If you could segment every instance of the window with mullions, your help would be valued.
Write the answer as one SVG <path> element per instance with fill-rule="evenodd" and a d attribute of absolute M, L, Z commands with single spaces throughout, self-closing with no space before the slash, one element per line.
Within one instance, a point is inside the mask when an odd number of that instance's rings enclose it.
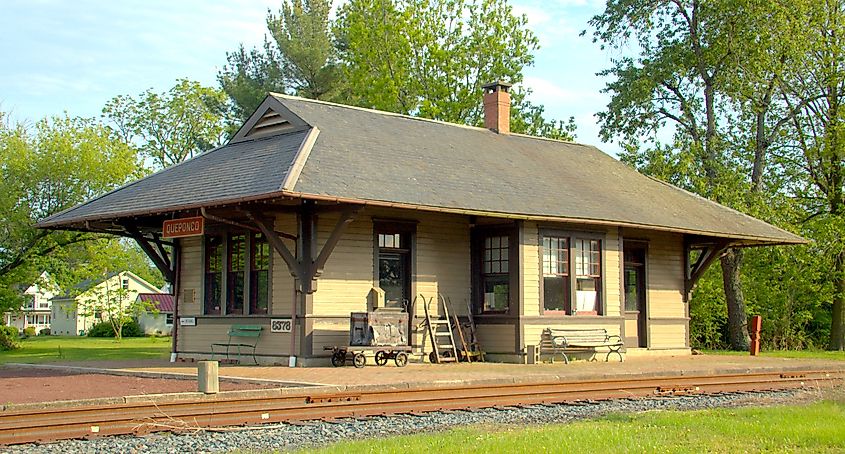
<path fill-rule="evenodd" d="M 576 289 L 576 313 L 598 314 L 600 308 L 601 294 L 601 240 L 577 239 L 575 251 L 576 255 L 575 265 Z"/>
<path fill-rule="evenodd" d="M 482 259 L 482 281 L 483 289 L 482 312 L 507 312 L 509 305 L 509 295 L 510 291 L 509 284 L 509 236 L 490 236 L 485 238 Z"/>
<path fill-rule="evenodd" d="M 246 256 L 246 236 L 242 234 L 229 235 L 228 242 L 228 250 L 227 291 L 227 299 L 226 314 L 243 314 L 244 306 L 244 292 Z"/>
<path fill-rule="evenodd" d="M 270 274 L 272 255 L 268 242 L 263 235 L 255 233 L 231 233 L 223 235 L 209 235 L 205 236 L 204 315 L 239 315 L 252 314 L 261 315 L 269 313 L 270 291 Z"/>
<path fill-rule="evenodd" d="M 205 237 L 205 280 L 204 303 L 204 314 L 217 315 L 221 314 L 221 303 L 223 276 L 223 238 L 220 236 L 214 236 L 210 235 Z"/>
<path fill-rule="evenodd" d="M 269 279 L 270 257 L 269 245 L 264 236 L 260 234 L 253 234 L 251 245 L 250 288 L 250 297 L 249 314 L 267 314 L 269 306 Z"/>
<path fill-rule="evenodd" d="M 597 315 L 602 311 L 602 293 L 601 240 L 595 239 L 572 238 L 552 235 L 543 236 L 542 245 L 543 305 L 544 314 Z"/>
<path fill-rule="evenodd" d="M 565 313 L 571 309 L 570 301 L 571 295 L 569 277 L 569 238 L 553 237 L 543 237 L 543 244 L 542 264 L 544 297 L 543 304 L 544 312 L 554 312 Z"/>

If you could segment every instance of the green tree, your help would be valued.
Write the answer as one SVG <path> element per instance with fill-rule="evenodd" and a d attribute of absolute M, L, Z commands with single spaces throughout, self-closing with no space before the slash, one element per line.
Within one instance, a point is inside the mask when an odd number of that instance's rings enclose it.
<path fill-rule="evenodd" d="M 248 52 L 241 44 L 237 50 L 226 55 L 227 63 L 217 75 L 218 81 L 222 89 L 229 98 L 232 121 L 230 125 L 230 130 L 237 129 L 238 124 L 246 120 L 265 98 L 268 92 L 285 93 L 285 85 L 282 70 L 278 63 L 277 51 L 270 42 L 265 39 L 263 49 L 254 48 Z"/>
<path fill-rule="evenodd" d="M 139 163 L 135 152 L 115 136 L 111 130 L 92 120 L 64 116 L 41 120 L 29 128 L 19 124 L 11 124 L 0 112 L 0 310 L 18 308 L 22 301 L 18 286 L 34 282 L 43 270 L 53 275 L 61 274 L 60 264 L 50 260 L 65 248 L 98 237 L 90 233 L 35 229 L 34 224 L 47 217 L 112 189 L 139 176 Z"/>
<path fill-rule="evenodd" d="M 84 317 L 94 318 L 108 322 L 114 332 L 114 336 L 117 341 L 121 341 L 124 326 L 142 314 L 149 312 L 155 314 L 159 313 L 153 304 L 135 299 L 129 290 L 123 288 L 119 279 L 120 275 L 101 275 L 102 283 L 82 294 L 79 303 L 75 306 L 76 313 Z"/>
<path fill-rule="evenodd" d="M 282 8 L 275 14 L 268 10 L 266 25 L 273 41 L 266 39 L 261 49 L 257 48 L 248 51 L 241 45 L 237 51 L 227 54 L 227 63 L 218 74 L 218 80 L 223 90 L 230 98 L 234 117 L 242 122 L 256 109 L 268 92 L 287 92 L 314 99 L 328 99 L 339 86 L 339 72 L 336 65 L 335 50 L 332 40 L 329 17 L 331 2 L 327 0 L 293 0 L 282 2 Z"/>
<path fill-rule="evenodd" d="M 278 16 L 268 12 L 267 25 L 273 40 L 265 42 L 263 49 L 247 52 L 243 47 L 227 56 L 229 64 L 217 75 L 221 85 L 230 98 L 234 115 L 243 120 L 256 108 L 268 91 L 286 92 L 306 97 L 471 125 L 482 125 L 481 84 L 497 80 L 521 83 L 523 69 L 533 63 L 533 52 L 537 47 L 537 38 L 528 30 L 525 17 L 515 15 L 505 0 L 354 0 L 342 5 L 334 22 L 329 20 L 330 1 L 285 1 Z M 527 101 L 527 91 L 514 90 L 510 123 L 514 132 L 571 140 L 575 129 L 572 117 L 566 122 L 544 118 L 544 107 Z"/>
<path fill-rule="evenodd" d="M 806 224 L 812 229 L 824 255 L 830 259 L 828 276 L 832 284 L 831 299 L 831 317 L 829 349 L 845 350 L 845 152 L 845 2 L 841 0 L 828 0 L 812 3 L 812 10 L 802 18 L 806 21 L 804 38 L 808 43 L 808 50 L 793 72 L 785 79 L 784 101 L 799 113 L 792 118 L 793 131 L 790 137 L 791 153 L 787 157 L 787 162 L 796 162 L 803 179 L 792 188 L 802 201 L 807 212 Z"/>
<path fill-rule="evenodd" d="M 772 100 L 776 92 L 781 69 L 792 51 L 787 38 L 777 34 L 788 28 L 779 25 L 791 23 L 772 16 L 786 13 L 784 6 L 754 1 L 610 0 L 602 14 L 594 17 L 589 23 L 595 28 L 594 39 L 617 50 L 633 45 L 638 51 L 638 56 L 615 59 L 612 67 L 601 74 L 612 78 L 605 91 L 612 95 L 606 111 L 599 114 L 603 139 L 620 138 L 629 144 L 626 161 L 639 163 L 641 171 L 655 170 L 679 172 L 668 180 L 706 197 L 749 212 L 749 201 L 758 199 L 764 183 L 764 172 L 769 148 L 786 121 L 785 117 L 777 118 Z M 746 306 L 741 277 L 742 249 L 728 249 L 721 258 L 723 290 L 727 306 L 728 343 L 735 349 L 746 349 L 748 345 Z M 655 138 L 668 124 L 675 132 L 671 144 L 662 144 Z M 745 130 L 756 131 L 752 137 L 742 137 Z M 641 150 L 641 136 L 647 137 L 645 150 Z M 745 143 L 731 143 L 732 138 L 744 139 Z M 749 156 L 741 151 L 749 147 L 754 151 Z"/>
<path fill-rule="evenodd" d="M 353 0 L 340 7 L 335 29 L 346 87 L 338 99 L 344 103 L 445 121 L 473 125 L 483 125 L 483 110 L 480 88 L 484 83 L 501 80 L 516 84 L 522 82 L 524 68 L 534 63 L 533 53 L 539 46 L 537 39 L 527 26 L 527 18 L 514 14 L 510 5 L 504 0 Z M 544 119 L 544 107 L 535 105 L 526 100 L 528 92 L 516 90 L 513 94 L 511 117 L 512 131 L 568 140 L 573 139 L 574 123 L 571 118 L 568 123 Z"/>
<path fill-rule="evenodd" d="M 157 93 L 149 89 L 142 93 L 137 98 L 127 95 L 120 95 L 109 101 L 103 109 L 103 115 L 111 124 L 119 136 L 127 143 L 137 146 L 143 155 L 153 160 L 154 165 L 159 168 L 165 168 L 183 161 L 203 151 L 222 144 L 225 138 L 226 95 L 216 88 L 204 87 L 197 82 L 181 79 L 166 93 Z"/>

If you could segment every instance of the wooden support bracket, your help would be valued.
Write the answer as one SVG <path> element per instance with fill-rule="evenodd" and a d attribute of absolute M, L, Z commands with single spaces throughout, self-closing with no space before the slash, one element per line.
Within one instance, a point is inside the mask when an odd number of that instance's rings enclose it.
<path fill-rule="evenodd" d="M 703 248 L 701 253 L 695 262 L 688 267 L 685 274 L 685 294 L 689 295 L 705 272 L 714 261 L 722 256 L 725 251 L 730 247 L 730 241 L 720 241 L 714 244 L 710 245 Z M 688 246 L 684 251 L 688 258 L 691 250 Z"/>
<path fill-rule="evenodd" d="M 282 240 L 279 234 L 267 226 L 265 222 L 261 220 L 257 214 L 247 211 L 246 215 L 255 224 L 268 240 L 268 241 L 284 260 L 288 267 L 290 273 L 297 279 L 301 279 L 300 268 L 296 258 Z"/>
<path fill-rule="evenodd" d="M 330 236 L 322 248 L 316 259 L 310 267 L 310 274 L 312 279 L 319 277 L 322 273 L 328 259 L 344 233 L 348 225 L 352 223 L 357 215 L 357 209 L 353 208 L 346 208 L 341 214 Z"/>
<path fill-rule="evenodd" d="M 175 271 L 172 265 L 175 261 L 170 259 L 162 244 L 161 240 L 155 237 L 150 238 L 142 234 L 135 226 L 124 226 L 129 237 L 133 238 L 136 242 L 159 270 L 168 282 L 172 284 L 175 278 Z"/>

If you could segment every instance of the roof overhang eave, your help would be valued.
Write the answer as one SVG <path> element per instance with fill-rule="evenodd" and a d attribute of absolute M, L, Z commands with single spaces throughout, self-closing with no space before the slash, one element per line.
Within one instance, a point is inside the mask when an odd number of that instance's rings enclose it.
<path fill-rule="evenodd" d="M 572 217 L 539 215 L 511 212 L 501 212 L 415 204 L 411 203 L 343 197 L 282 190 L 253 196 L 171 206 L 153 209 L 118 212 L 105 215 L 91 215 L 59 221 L 46 220 L 36 224 L 37 228 L 63 230 L 87 230 L 86 224 L 94 222 L 105 222 L 137 217 L 163 215 L 175 212 L 203 208 L 215 207 L 282 198 L 315 200 L 336 203 L 456 214 L 547 222 L 563 222 L 579 224 L 601 225 L 663 231 L 667 232 L 721 238 L 731 240 L 732 247 L 748 247 L 807 244 L 809 241 L 799 236 L 784 231 L 790 237 L 769 237 L 692 229 L 614 220 L 591 219 Z"/>

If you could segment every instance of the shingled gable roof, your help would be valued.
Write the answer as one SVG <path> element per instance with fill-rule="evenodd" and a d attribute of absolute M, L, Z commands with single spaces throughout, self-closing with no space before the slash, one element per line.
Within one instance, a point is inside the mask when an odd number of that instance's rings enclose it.
<path fill-rule="evenodd" d="M 505 217 L 630 226 L 737 239 L 753 243 L 801 243 L 805 240 L 781 229 L 639 173 L 591 146 L 514 134 L 499 134 L 483 129 L 281 95 L 271 94 L 228 144 L 43 221 L 41 226 L 50 227 L 66 225 L 86 219 L 103 219 L 265 197 L 290 196 Z"/>

